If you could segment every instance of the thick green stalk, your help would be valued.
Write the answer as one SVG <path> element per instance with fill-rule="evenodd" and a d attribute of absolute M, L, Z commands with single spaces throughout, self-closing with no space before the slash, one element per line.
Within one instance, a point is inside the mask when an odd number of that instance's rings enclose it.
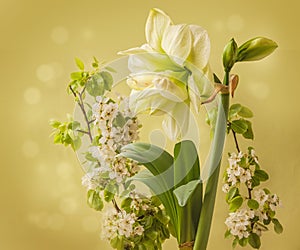
<path fill-rule="evenodd" d="M 208 160 L 209 168 L 209 178 L 206 185 L 204 198 L 200 217 L 194 246 L 193 250 L 206 250 L 208 242 L 212 220 L 216 195 L 219 176 L 221 161 L 224 145 L 226 133 L 227 120 L 229 103 L 229 94 L 221 94 L 221 101 L 218 108 L 218 115 L 216 123 L 215 131 L 211 149 Z M 229 85 L 229 72 L 226 72 L 224 79 L 224 85 Z"/>

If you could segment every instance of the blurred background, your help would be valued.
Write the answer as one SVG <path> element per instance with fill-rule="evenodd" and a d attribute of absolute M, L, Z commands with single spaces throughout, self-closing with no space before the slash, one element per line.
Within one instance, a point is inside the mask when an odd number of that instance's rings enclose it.
<path fill-rule="evenodd" d="M 65 114 L 73 112 L 73 99 L 66 94 L 66 87 L 69 80 L 69 73 L 75 70 L 74 57 L 79 57 L 87 63 L 92 62 L 92 55 L 106 61 L 116 59 L 118 51 L 137 46 L 145 42 L 144 27 L 149 10 L 154 7 L 160 8 L 170 15 L 175 23 L 184 23 L 197 24 L 207 29 L 211 39 L 212 49 L 210 62 L 214 71 L 222 76 L 221 55 L 224 46 L 233 36 L 239 44 L 255 36 L 266 36 L 278 42 L 279 47 L 273 55 L 261 62 L 238 65 L 234 71 L 240 75 L 240 81 L 235 100 L 251 108 L 256 115 L 253 119 L 256 140 L 249 143 L 255 147 L 263 167 L 270 173 L 271 181 L 266 185 L 283 199 L 283 206 L 278 213 L 284 227 L 284 233 L 279 236 L 272 232 L 267 232 L 263 237 L 261 250 L 300 250 L 298 234 L 300 211 L 300 178 L 300 147 L 299 86 L 297 74 L 300 66 L 299 1 L 295 0 L 277 1 L 266 0 L 238 1 L 206 1 L 192 0 L 180 1 L 168 0 L 160 1 L 156 0 L 142 1 L 138 0 L 108 1 L 98 0 L 74 1 L 0 0 L 0 38 L 1 118 L 0 233 L 0 250 L 101 250 L 110 249 L 108 243 L 100 240 L 100 232 L 101 216 L 86 205 L 86 191 L 81 185 L 82 170 L 72 150 L 52 144 L 51 129 L 48 125 L 49 118 L 66 120 Z M 223 236 L 225 229 L 224 221 L 227 214 L 227 207 L 224 200 L 224 194 L 219 191 L 209 246 L 210 250 L 231 249 L 231 240 L 225 240 Z M 176 242 L 172 239 L 164 244 L 164 249 L 176 249 Z M 229 138 L 228 144 L 233 144 Z M 241 144 L 245 149 L 247 144 Z"/>

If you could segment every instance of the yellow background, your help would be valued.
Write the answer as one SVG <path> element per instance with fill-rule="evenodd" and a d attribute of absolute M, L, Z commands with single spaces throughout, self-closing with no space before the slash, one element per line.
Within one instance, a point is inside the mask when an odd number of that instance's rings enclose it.
<path fill-rule="evenodd" d="M 300 250 L 299 229 L 300 151 L 299 142 L 300 135 L 299 102 L 299 60 L 300 56 L 299 13 L 300 7 L 297 0 L 275 1 L 270 0 L 234 1 L 204 1 L 196 0 L 176 1 L 116 0 L 112 1 L 92 0 L 81 1 L 0 0 L 0 33 L 1 126 L 0 221 L 0 250 L 96 250 L 109 249 L 108 244 L 99 239 L 100 216 L 85 204 L 85 191 L 81 184 L 82 171 L 72 151 L 59 146 L 54 146 L 49 136 L 51 130 L 47 123 L 50 118 L 65 119 L 65 113 L 72 113 L 73 107 L 72 98 L 68 97 L 65 91 L 70 72 L 76 68 L 72 60 L 76 55 L 88 63 L 94 55 L 107 61 L 117 58 L 116 51 L 136 46 L 144 43 L 144 24 L 150 8 L 159 7 L 169 14 L 176 23 L 194 23 L 202 26 L 208 30 L 212 43 L 211 66 L 220 76 L 222 71 L 220 58 L 224 45 L 231 37 L 235 37 L 238 43 L 258 35 L 269 37 L 278 42 L 279 48 L 272 56 L 260 62 L 240 65 L 234 69 L 240 74 L 241 81 L 237 91 L 237 100 L 250 107 L 255 112 L 254 125 L 256 139 L 254 145 L 264 167 L 270 173 L 271 181 L 267 185 L 283 199 L 283 206 L 277 214 L 284 226 L 284 233 L 280 236 L 268 231 L 263 237 L 262 250 Z M 231 249 L 231 242 L 223 238 L 226 207 L 223 193 L 219 192 L 209 246 L 210 250 Z M 163 249 L 175 249 L 175 240 L 168 240 Z"/>

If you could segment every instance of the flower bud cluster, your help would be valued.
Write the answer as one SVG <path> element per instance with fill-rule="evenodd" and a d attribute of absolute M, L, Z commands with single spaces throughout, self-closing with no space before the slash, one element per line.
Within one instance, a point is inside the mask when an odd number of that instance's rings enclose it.
<path fill-rule="evenodd" d="M 167 226 L 169 219 L 161 209 L 154 197 L 150 199 L 142 195 L 132 191 L 127 198 L 123 200 L 121 210 L 119 211 L 111 211 L 106 214 L 103 225 L 102 236 L 104 239 L 109 240 L 114 248 L 119 248 L 122 244 L 124 249 L 148 249 L 150 244 L 152 248 L 155 246 L 159 248 L 164 240 L 169 237 L 169 232 Z"/>
<path fill-rule="evenodd" d="M 275 217 L 275 212 L 280 205 L 281 207 L 281 202 L 277 195 L 272 193 L 266 188 L 258 188 L 261 182 L 268 180 L 268 174 L 260 168 L 260 164 L 253 148 L 249 147 L 247 154 L 242 152 L 229 154 L 228 161 L 229 165 L 224 174 L 224 184 L 222 189 L 226 194 L 226 200 L 229 205 L 230 214 L 225 221 L 227 228 L 225 237 L 234 236 L 233 246 L 240 244 L 241 246 L 245 246 L 249 243 L 254 248 L 260 248 L 260 238 L 263 231 L 267 231 L 270 223 L 273 222 L 275 232 L 280 233 L 283 231 L 282 226 L 279 221 Z"/>
<path fill-rule="evenodd" d="M 94 161 L 91 161 L 94 167 L 83 177 L 82 184 L 88 188 L 86 189 L 94 189 L 98 187 L 103 190 L 106 182 L 113 181 L 119 184 L 124 182 L 127 178 L 132 176 L 138 172 L 139 168 L 136 162 L 118 155 L 122 146 L 126 145 L 139 139 L 139 131 L 140 126 L 136 117 L 129 108 L 128 103 L 128 99 L 120 97 L 118 103 L 104 96 L 98 96 L 96 99 L 96 103 L 92 106 L 92 110 L 94 121 L 95 130 L 98 130 L 99 135 L 94 145 L 89 148 L 89 153 Z"/>

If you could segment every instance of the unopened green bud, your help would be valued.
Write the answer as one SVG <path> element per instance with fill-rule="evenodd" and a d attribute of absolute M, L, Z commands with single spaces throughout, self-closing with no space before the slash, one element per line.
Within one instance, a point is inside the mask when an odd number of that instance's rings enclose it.
<path fill-rule="evenodd" d="M 239 47 L 238 50 L 237 61 L 253 61 L 262 59 L 266 57 L 272 53 L 278 46 L 275 42 L 267 38 L 261 37 L 257 37 L 248 41 Z"/>
<path fill-rule="evenodd" d="M 223 53 L 223 65 L 225 69 L 225 71 L 229 72 L 231 68 L 232 68 L 236 61 L 237 53 L 237 45 L 234 39 L 232 38 L 229 43 L 225 46 Z"/>

